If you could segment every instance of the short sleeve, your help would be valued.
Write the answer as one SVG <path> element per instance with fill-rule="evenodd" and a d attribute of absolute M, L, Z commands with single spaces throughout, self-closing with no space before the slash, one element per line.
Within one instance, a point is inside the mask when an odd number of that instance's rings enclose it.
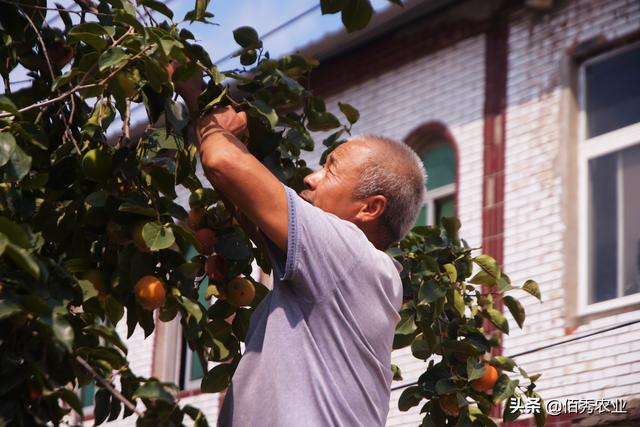
<path fill-rule="evenodd" d="M 312 205 L 303 199 L 292 189 L 285 185 L 288 207 L 288 231 L 287 254 L 283 254 L 267 237 L 267 243 L 277 278 L 299 296 L 316 300 L 333 291 L 339 284 L 340 278 L 351 277 L 348 273 L 356 263 L 360 261 L 374 248 L 364 234 L 356 225 Z"/>

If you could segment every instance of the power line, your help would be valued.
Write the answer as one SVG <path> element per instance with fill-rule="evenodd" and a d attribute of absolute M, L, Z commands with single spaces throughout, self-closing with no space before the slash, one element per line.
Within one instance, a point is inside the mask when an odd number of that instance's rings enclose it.
<path fill-rule="evenodd" d="M 514 358 L 533 353 L 551 348 L 571 342 L 579 340 L 599 334 L 635 324 L 640 323 L 640 319 L 638 319 L 610 327 L 597 331 L 592 332 L 581 336 L 568 339 L 529 350 L 509 356 L 507 357 Z M 414 381 L 414 382 L 390 388 L 392 392 L 393 391 L 404 388 L 414 385 L 418 384 L 418 381 Z"/>
<path fill-rule="evenodd" d="M 261 39 L 265 39 L 287 27 L 291 25 L 299 20 L 304 17 L 320 8 L 320 4 L 318 4 L 297 15 L 269 31 L 260 37 Z M 216 61 L 215 64 L 218 65 L 231 58 L 235 56 L 242 49 L 238 49 L 228 54 L 222 58 Z"/>

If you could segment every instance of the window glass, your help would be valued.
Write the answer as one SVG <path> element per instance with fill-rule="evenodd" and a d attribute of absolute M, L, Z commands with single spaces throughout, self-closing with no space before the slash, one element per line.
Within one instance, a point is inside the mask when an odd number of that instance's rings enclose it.
<path fill-rule="evenodd" d="M 454 183 L 455 179 L 455 154 L 451 146 L 447 142 L 428 149 L 422 157 L 423 162 L 428 175 L 427 186 L 428 190 L 432 190 L 441 187 L 445 185 Z"/>
<path fill-rule="evenodd" d="M 590 303 L 598 302 L 617 297 L 617 222 L 616 173 L 617 153 L 596 158 L 589 161 L 589 175 L 590 197 L 589 211 L 590 225 L 590 251 L 589 262 L 591 281 Z"/>
<path fill-rule="evenodd" d="M 442 217 L 450 217 L 455 216 L 455 209 L 454 200 L 455 200 L 453 195 L 446 197 L 436 200 L 435 204 L 436 208 L 436 216 L 435 220 L 438 225 L 441 225 L 441 221 Z"/>
<path fill-rule="evenodd" d="M 83 408 L 90 407 L 94 405 L 95 383 L 91 382 L 81 388 L 81 402 Z"/>
<path fill-rule="evenodd" d="M 621 152 L 622 176 L 623 217 L 624 229 L 623 237 L 624 241 L 624 271 L 623 294 L 628 295 L 640 292 L 640 144 L 626 149 Z"/>
<path fill-rule="evenodd" d="M 589 209 L 591 242 L 590 247 L 590 265 L 591 289 L 590 302 L 593 303 L 640 292 L 640 186 L 640 144 L 615 152 L 589 160 L 590 205 Z M 619 260 L 622 260 L 622 271 L 619 271 Z"/>
<path fill-rule="evenodd" d="M 415 226 L 423 226 L 427 224 L 427 207 L 423 206 L 421 209 L 417 218 Z"/>
<path fill-rule="evenodd" d="M 586 101 L 586 109 L 588 117 L 588 138 L 594 137 L 635 123 L 640 122 L 640 45 L 630 50 L 587 66 L 585 71 L 587 96 Z"/>

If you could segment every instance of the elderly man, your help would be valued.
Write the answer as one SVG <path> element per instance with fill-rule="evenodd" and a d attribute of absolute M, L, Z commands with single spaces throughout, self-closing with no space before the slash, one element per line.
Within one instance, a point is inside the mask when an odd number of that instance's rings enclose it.
<path fill-rule="evenodd" d="M 300 195 L 282 183 L 252 155 L 236 137 L 246 128 L 246 116 L 227 107 L 200 119 L 196 130 L 203 170 L 211 183 L 259 228 L 274 268 L 274 287 L 254 312 L 246 339 L 246 349 L 234 375 L 220 412 L 219 425 L 248 427 L 327 426 L 384 426 L 388 412 L 391 380 L 390 359 L 394 332 L 402 299 L 400 265 L 383 251 L 403 237 L 414 223 L 425 194 L 425 173 L 419 157 L 408 146 L 380 137 L 354 137 L 334 150 L 321 168 L 304 179 L 307 188 Z M 196 109 L 200 82 L 179 85 L 178 89 L 192 111 Z"/>

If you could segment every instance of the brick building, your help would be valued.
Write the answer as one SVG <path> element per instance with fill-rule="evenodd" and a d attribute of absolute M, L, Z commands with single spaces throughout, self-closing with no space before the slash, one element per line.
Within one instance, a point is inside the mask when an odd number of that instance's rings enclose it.
<path fill-rule="evenodd" d="M 539 372 L 538 390 L 544 399 L 621 399 L 631 402 L 640 396 L 640 323 L 631 323 L 640 319 L 640 185 L 640 103 L 640 2 L 636 0 L 413 0 L 407 0 L 404 8 L 393 7 L 378 15 L 365 30 L 349 37 L 340 31 L 302 49 L 320 60 L 322 66 L 312 74 L 311 87 L 326 100 L 328 108 L 338 116 L 337 102 L 347 102 L 357 107 L 362 115 L 353 132 L 379 134 L 402 140 L 414 147 L 424 159 L 430 176 L 428 201 L 419 220 L 424 223 L 435 222 L 440 214 L 456 213 L 462 221 L 461 235 L 472 245 L 495 257 L 517 285 L 532 277 L 540 283 L 544 303 L 522 294 L 527 316 L 523 331 L 512 322 L 511 334 L 504 339 L 502 354 L 513 355 L 621 325 L 625 326 L 517 357 L 517 362 L 531 372 Z M 179 382 L 184 388 L 181 401 L 200 407 L 214 425 L 220 396 L 198 393 L 198 374 L 187 351 L 175 351 L 182 346 L 178 328 L 167 323 L 145 341 L 139 331 L 128 341 L 133 372 Z M 403 413 L 396 408 L 402 385 L 415 381 L 427 366 L 405 349 L 393 353 L 393 362 L 401 367 L 405 381 L 394 383 L 387 426 L 419 425 L 419 406 Z M 637 411 L 630 402 L 628 415 L 608 416 L 565 414 L 549 418 L 549 425 L 637 422 Z M 309 156 L 310 163 L 318 162 L 320 151 Z M 514 425 L 529 425 L 532 421 L 523 417 Z M 132 418 L 111 424 L 131 425 Z"/>

